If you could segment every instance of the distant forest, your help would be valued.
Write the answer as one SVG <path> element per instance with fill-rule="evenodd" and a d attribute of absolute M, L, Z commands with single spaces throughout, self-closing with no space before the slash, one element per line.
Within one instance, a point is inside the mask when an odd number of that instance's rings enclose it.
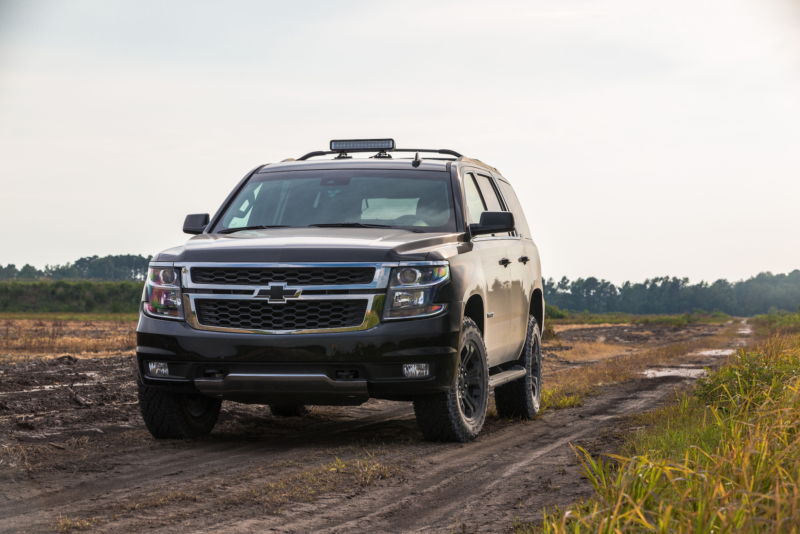
<path fill-rule="evenodd" d="M 765 313 L 773 310 L 800 311 L 800 269 L 786 274 L 761 273 L 748 279 L 732 283 L 722 278 L 712 283 L 702 282 L 691 284 L 687 278 L 663 277 L 648 279 L 640 283 L 626 282 L 619 286 L 607 281 L 593 277 L 570 280 L 564 277 L 557 281 L 551 278 L 545 282 L 545 298 L 547 303 L 569 311 L 610 312 L 621 312 L 639 314 L 685 313 L 701 310 L 710 311 L 720 311 L 733 315 L 744 316 Z"/>
<path fill-rule="evenodd" d="M 546 303 L 568 311 L 617 312 L 643 314 L 686 313 L 700 310 L 724 312 L 733 315 L 752 315 L 777 310 L 798 311 L 800 307 L 800 269 L 787 274 L 762 273 L 749 279 L 735 282 L 720 280 L 710 283 L 705 282 L 691 283 L 688 278 L 660 277 L 649 279 L 639 283 L 626 282 L 618 286 L 608 281 L 591 277 L 572 280 L 564 277 L 557 281 L 552 278 L 545 281 Z M 0 267 L 0 282 L 24 281 L 64 281 L 68 280 L 111 281 L 143 281 L 146 275 L 149 257 L 139 255 L 86 256 L 68 264 L 47 266 L 40 270 L 28 264 L 18 268 L 12 264 Z M 31 299 L 45 305 L 42 292 L 33 297 L 34 285 L 12 288 L 0 288 L 0 294 L 12 292 L 14 296 L 3 309 L 9 310 L 14 307 L 11 303 L 29 292 Z M 50 291 L 45 284 L 36 291 Z M 124 308 L 130 307 L 126 293 Z M 139 290 L 134 287 L 132 294 Z"/>
<path fill-rule="evenodd" d="M 19 269 L 13 263 L 5 266 L 0 265 L 0 280 L 8 281 L 15 280 L 27 281 L 38 280 L 84 280 L 115 281 L 144 280 L 147 270 L 150 257 L 138 255 L 111 255 L 102 257 L 94 256 L 81 258 L 72 263 L 61 265 L 46 266 L 41 270 L 31 265 L 27 264 Z"/>

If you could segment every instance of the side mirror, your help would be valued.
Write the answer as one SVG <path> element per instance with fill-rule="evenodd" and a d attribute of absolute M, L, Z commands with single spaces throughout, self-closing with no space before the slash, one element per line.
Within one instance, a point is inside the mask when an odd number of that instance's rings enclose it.
<path fill-rule="evenodd" d="M 482 212 L 479 224 L 470 224 L 469 229 L 472 236 L 488 234 L 511 232 L 515 230 L 515 226 L 513 213 L 509 212 Z"/>
<path fill-rule="evenodd" d="M 183 226 L 183 232 L 189 234 L 201 234 L 205 229 L 209 222 L 210 218 L 208 212 L 203 214 L 191 214 L 186 216 Z"/>

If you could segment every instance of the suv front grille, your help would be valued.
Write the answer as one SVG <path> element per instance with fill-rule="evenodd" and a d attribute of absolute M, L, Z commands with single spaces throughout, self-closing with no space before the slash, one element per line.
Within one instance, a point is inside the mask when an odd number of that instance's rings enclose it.
<path fill-rule="evenodd" d="M 364 299 L 308 300 L 292 300 L 279 304 L 271 304 L 265 301 L 256 300 L 196 299 L 195 304 L 199 323 L 206 326 L 248 330 L 310 330 L 355 327 L 361 325 L 365 316 L 368 301 Z"/>
<path fill-rule="evenodd" d="M 191 267 L 191 281 L 200 284 L 235 285 L 267 285 L 272 282 L 281 282 L 295 286 L 328 285 L 367 284 L 373 281 L 375 274 L 375 267 L 301 267 L 295 268 L 267 267 Z"/>

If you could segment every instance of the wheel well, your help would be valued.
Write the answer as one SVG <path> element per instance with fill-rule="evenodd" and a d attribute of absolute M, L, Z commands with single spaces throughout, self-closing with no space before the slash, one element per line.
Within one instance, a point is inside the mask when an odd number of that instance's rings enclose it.
<path fill-rule="evenodd" d="M 464 317 L 469 317 L 476 323 L 482 334 L 484 333 L 484 308 L 482 298 L 478 295 L 474 295 L 468 299 L 468 300 L 464 310 Z"/>
<path fill-rule="evenodd" d="M 541 332 L 543 331 L 544 313 L 544 305 L 542 291 L 539 289 L 535 289 L 531 298 L 530 311 L 529 313 L 534 316 L 538 324 Z"/>

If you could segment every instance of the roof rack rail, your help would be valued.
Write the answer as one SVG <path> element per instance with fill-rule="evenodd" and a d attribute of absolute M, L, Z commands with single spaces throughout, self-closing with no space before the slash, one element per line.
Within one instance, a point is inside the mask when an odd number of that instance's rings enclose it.
<path fill-rule="evenodd" d="M 337 154 L 336 159 L 346 159 L 351 157 L 347 153 L 362 152 L 369 152 L 378 151 L 372 158 L 391 158 L 390 152 L 425 153 L 432 153 L 448 155 L 452 156 L 456 158 L 462 157 L 462 154 L 450 149 L 428 149 L 406 148 L 395 148 L 394 139 L 366 139 L 362 140 L 334 140 L 330 142 L 330 146 L 331 150 L 325 151 L 312 151 L 296 159 L 302 161 L 315 157 Z"/>
<path fill-rule="evenodd" d="M 432 153 L 448 155 L 452 156 L 456 158 L 464 156 L 454 150 L 446 149 L 409 149 L 397 148 L 379 151 L 374 157 L 378 159 L 390 157 L 390 152 L 423 153 Z M 318 157 L 328 155 L 338 154 L 337 159 L 345 159 L 350 158 L 347 152 L 342 151 L 313 151 L 295 159 L 298 161 L 303 161 L 314 157 Z M 350 150 L 349 152 L 372 152 L 372 150 Z"/>

